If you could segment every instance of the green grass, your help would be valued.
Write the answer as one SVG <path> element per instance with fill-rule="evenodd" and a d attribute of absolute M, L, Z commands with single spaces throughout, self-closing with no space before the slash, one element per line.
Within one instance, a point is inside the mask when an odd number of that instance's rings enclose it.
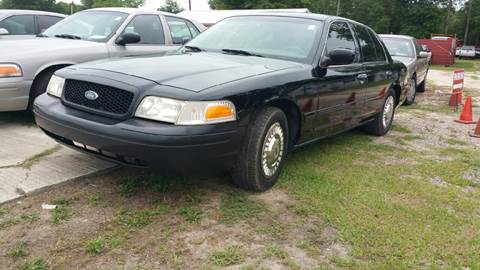
<path fill-rule="evenodd" d="M 153 209 L 135 210 L 129 211 L 122 209 L 118 212 L 114 219 L 115 223 L 125 226 L 132 229 L 141 229 L 145 227 L 150 224 L 155 216 L 166 213 L 170 211 L 169 207 L 165 205 L 160 205 Z"/>
<path fill-rule="evenodd" d="M 26 243 L 21 243 L 17 245 L 7 254 L 11 257 L 16 259 L 18 258 L 22 258 L 28 256 L 27 247 Z"/>
<path fill-rule="evenodd" d="M 98 238 L 86 241 L 85 244 L 85 248 L 86 252 L 90 253 L 95 255 L 100 253 L 104 250 L 105 246 L 105 240 L 102 238 L 100 237 Z"/>
<path fill-rule="evenodd" d="M 177 186 L 181 186 L 189 183 L 187 178 L 183 177 L 167 177 L 163 175 L 152 173 L 148 173 L 146 174 L 142 174 L 138 176 L 132 177 L 128 177 L 121 180 L 118 186 L 118 189 L 120 193 L 126 196 L 131 196 L 140 190 L 148 190 L 156 192 L 165 192 L 170 190 Z"/>
<path fill-rule="evenodd" d="M 288 258 L 288 253 L 277 245 L 275 244 L 274 244 L 267 246 L 265 249 L 265 256 L 268 257 L 274 257 L 282 260 Z"/>
<path fill-rule="evenodd" d="M 412 133 L 412 131 L 406 127 L 400 126 L 402 125 L 394 124 L 391 129 L 393 131 L 395 131 L 403 133 Z"/>
<path fill-rule="evenodd" d="M 46 262 L 42 259 L 33 259 L 35 260 L 28 261 L 23 264 L 19 269 L 22 270 L 46 270 L 50 269 L 50 268 L 47 262 Z"/>
<path fill-rule="evenodd" d="M 209 256 L 209 260 L 213 265 L 223 267 L 239 264 L 245 261 L 244 257 L 237 246 L 230 246 L 223 250 L 220 250 L 212 252 Z"/>
<path fill-rule="evenodd" d="M 473 151 L 454 149 L 439 149 L 437 154 L 444 157 L 450 156 L 452 160 L 447 162 L 434 159 L 426 159 L 422 153 L 407 153 L 392 147 L 374 144 L 371 138 L 360 133 L 351 132 L 310 146 L 291 154 L 278 186 L 288 189 L 300 203 L 310 210 L 310 214 L 316 214 L 337 230 L 337 239 L 349 247 L 349 259 L 330 258 L 333 263 L 342 268 L 357 269 L 403 269 L 434 268 L 441 265 L 446 269 L 457 269 L 467 267 L 474 269 L 480 269 L 480 235 L 478 231 L 480 224 L 480 218 L 477 213 L 479 192 L 465 193 L 464 187 L 477 185 L 469 180 L 463 178 L 464 172 L 480 166 L 480 156 Z M 449 188 L 433 186 L 428 179 L 437 176 L 457 188 Z M 416 161 L 408 165 L 401 163 L 386 166 L 384 162 L 391 158 L 402 160 L 408 156 Z"/>
<path fill-rule="evenodd" d="M 458 145 L 459 145 L 463 146 L 469 144 L 466 142 L 461 140 L 453 139 L 448 139 L 447 142 L 448 144 L 453 146 Z"/>
<path fill-rule="evenodd" d="M 434 70 L 452 71 L 458 69 L 463 69 L 468 72 L 473 72 L 478 71 L 478 67 L 480 64 L 480 60 L 465 60 L 463 59 L 461 60 L 457 58 L 455 64 L 451 66 L 448 67 L 439 65 L 431 65 L 430 68 Z"/>
<path fill-rule="evenodd" d="M 179 209 L 179 214 L 183 216 L 188 223 L 197 223 L 202 218 L 203 212 L 201 209 L 194 207 L 190 205 L 188 205 Z"/>
<path fill-rule="evenodd" d="M 70 206 L 73 200 L 73 199 L 62 198 L 58 198 L 58 199 L 52 201 L 51 203 L 57 207 L 53 209 L 52 218 L 52 223 L 55 224 L 59 224 L 67 220 L 73 215 L 73 211 Z"/>
<path fill-rule="evenodd" d="M 243 220 L 251 218 L 256 216 L 260 213 L 266 210 L 264 205 L 256 201 L 249 199 L 245 193 L 241 191 L 236 191 L 225 194 L 222 199 L 220 207 L 220 219 L 222 222 L 231 223 L 235 222 L 239 220 Z"/>

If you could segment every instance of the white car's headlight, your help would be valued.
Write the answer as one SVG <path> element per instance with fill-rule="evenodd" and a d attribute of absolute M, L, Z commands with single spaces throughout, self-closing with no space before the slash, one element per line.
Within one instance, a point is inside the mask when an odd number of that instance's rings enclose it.
<path fill-rule="evenodd" d="M 59 97 L 61 97 L 62 96 L 65 80 L 63 77 L 58 77 L 60 76 L 53 75 L 50 80 L 47 87 L 47 93 L 54 96 Z"/>
<path fill-rule="evenodd" d="M 220 101 L 181 101 L 172 99 L 153 96 L 147 96 L 142 101 L 138 107 L 135 114 L 136 117 L 171 123 L 178 125 L 194 125 L 220 123 L 234 121 L 236 120 L 236 112 L 235 107 L 232 102 L 224 100 Z"/>
<path fill-rule="evenodd" d="M 15 64 L 0 64 L 0 77 L 17 77 L 22 76 L 22 72 L 21 67 Z"/>

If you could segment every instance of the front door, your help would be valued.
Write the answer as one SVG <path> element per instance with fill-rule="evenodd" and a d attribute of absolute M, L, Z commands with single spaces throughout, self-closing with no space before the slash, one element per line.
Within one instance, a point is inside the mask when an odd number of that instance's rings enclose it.
<path fill-rule="evenodd" d="M 336 49 L 347 49 L 357 53 L 353 63 L 345 65 L 331 65 L 320 69 L 325 74 L 320 74 L 313 84 L 314 89 L 317 93 L 318 99 L 318 106 L 314 130 L 318 137 L 322 137 L 341 132 L 354 125 L 358 118 L 359 111 L 364 93 L 364 69 L 359 60 L 360 59 L 359 50 L 354 38 L 353 34 L 348 23 L 344 21 L 335 21 L 330 25 L 324 54 L 321 61 L 327 58 L 330 52 Z"/>

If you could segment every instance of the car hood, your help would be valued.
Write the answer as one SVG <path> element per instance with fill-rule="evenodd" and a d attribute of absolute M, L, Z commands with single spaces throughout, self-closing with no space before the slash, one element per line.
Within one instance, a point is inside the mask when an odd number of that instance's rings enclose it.
<path fill-rule="evenodd" d="M 6 39 L 1 41 L 0 60 L 4 61 L 12 59 L 15 60 L 19 56 L 23 57 L 26 55 L 43 55 L 62 50 L 69 50 L 73 53 L 77 53 L 79 50 L 88 51 L 97 47 L 104 47 L 106 44 L 90 41 L 55 38 L 29 38 L 27 39 Z"/>
<path fill-rule="evenodd" d="M 130 58 L 118 58 L 107 61 L 104 60 L 78 65 L 77 68 L 84 71 L 89 70 L 101 70 L 119 73 L 138 77 L 156 82 L 158 84 L 196 92 L 202 91 L 212 87 L 247 78 L 286 69 L 304 66 L 296 62 L 249 56 L 228 55 L 219 53 L 203 53 L 179 54 L 164 56 L 149 56 Z"/>

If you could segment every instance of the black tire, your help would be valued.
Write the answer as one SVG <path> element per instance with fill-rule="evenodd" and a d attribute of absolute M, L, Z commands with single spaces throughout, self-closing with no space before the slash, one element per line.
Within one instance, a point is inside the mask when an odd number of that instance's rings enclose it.
<path fill-rule="evenodd" d="M 423 82 L 418 85 L 417 88 L 417 92 L 421 92 L 421 93 L 425 92 L 426 88 L 427 77 L 428 75 L 428 69 L 427 71 L 424 78 Z"/>
<path fill-rule="evenodd" d="M 376 115 L 373 121 L 369 122 L 363 126 L 363 130 L 368 133 L 377 136 L 382 136 L 388 133 L 392 125 L 395 113 L 396 105 L 397 104 L 395 96 L 395 92 L 391 88 L 386 95 L 385 99 L 380 112 Z M 384 113 L 386 109 L 388 100 L 389 103 L 393 101 L 393 107 L 391 107 L 392 111 L 390 118 L 387 124 L 385 126 L 383 119 Z"/>
<path fill-rule="evenodd" d="M 244 142 L 235 167 L 233 171 L 232 177 L 235 184 L 244 189 L 255 191 L 264 191 L 270 188 L 276 183 L 284 165 L 288 149 L 288 139 L 289 139 L 287 119 L 283 111 L 275 107 L 267 107 L 260 110 L 252 121 L 248 128 Z M 270 152 L 279 153 L 273 156 L 280 157 L 272 165 L 271 171 L 267 171 L 270 169 L 267 164 L 267 169 L 264 169 L 263 162 L 265 160 L 262 156 L 268 134 L 275 134 L 274 138 L 271 138 L 273 145 Z M 274 132 L 280 128 L 283 136 L 283 142 L 278 138 L 282 137 Z"/>
<path fill-rule="evenodd" d="M 416 96 L 418 89 L 415 76 L 412 79 L 411 77 L 410 83 L 411 85 L 409 86 L 414 88 L 409 90 L 407 94 L 406 98 L 403 104 L 402 105 L 408 106 L 414 104 Z M 411 93 L 409 92 L 413 90 L 415 92 Z"/>
<path fill-rule="evenodd" d="M 35 99 L 40 95 L 46 92 L 47 87 L 50 80 L 50 79 L 56 70 L 55 69 L 51 69 L 45 71 L 38 75 L 38 76 L 34 81 L 31 88 L 28 106 L 28 109 L 31 110 Z"/>

